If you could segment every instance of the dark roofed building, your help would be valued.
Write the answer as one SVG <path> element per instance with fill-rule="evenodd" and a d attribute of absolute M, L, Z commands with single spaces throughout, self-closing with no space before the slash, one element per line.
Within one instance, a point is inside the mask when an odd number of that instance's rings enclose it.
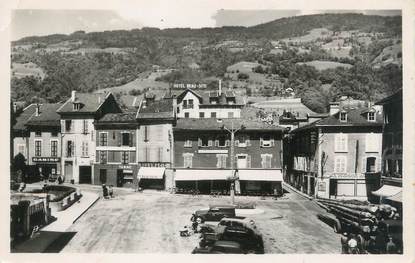
<path fill-rule="evenodd" d="M 172 99 L 163 99 L 158 101 L 150 102 L 144 101 L 141 103 L 141 107 L 138 109 L 136 117 L 139 120 L 164 119 L 173 120 L 175 117 L 174 104 L 174 100 Z"/>
<path fill-rule="evenodd" d="M 287 171 L 285 181 L 310 196 L 334 199 L 356 199 L 373 201 L 375 197 L 370 192 L 379 186 L 379 175 L 381 163 L 382 123 L 383 115 L 381 107 L 376 106 L 368 108 L 363 106 L 359 108 L 342 106 L 335 114 L 296 129 L 292 130 L 284 142 L 284 161 Z"/>

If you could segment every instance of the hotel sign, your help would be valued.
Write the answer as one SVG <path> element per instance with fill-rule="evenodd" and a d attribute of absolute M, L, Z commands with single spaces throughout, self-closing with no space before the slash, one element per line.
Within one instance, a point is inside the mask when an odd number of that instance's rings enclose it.
<path fill-rule="evenodd" d="M 198 150 L 198 153 L 211 154 L 227 154 L 228 152 L 228 150 L 207 150 L 202 149 Z"/>
<path fill-rule="evenodd" d="M 60 158 L 58 157 L 32 157 L 32 161 L 35 162 L 60 162 Z"/>
<path fill-rule="evenodd" d="M 185 88 L 192 89 L 205 89 L 207 88 L 207 84 L 201 83 L 173 83 L 172 86 L 172 88 L 177 89 L 187 89 Z"/>
<path fill-rule="evenodd" d="M 167 168 L 169 167 L 169 163 L 167 162 L 140 162 L 137 164 L 141 167 L 163 167 Z"/>

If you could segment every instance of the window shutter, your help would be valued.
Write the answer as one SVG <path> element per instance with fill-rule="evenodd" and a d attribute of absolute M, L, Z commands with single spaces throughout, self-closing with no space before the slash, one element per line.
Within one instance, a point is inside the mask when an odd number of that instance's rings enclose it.
<path fill-rule="evenodd" d="M 213 141 L 212 140 L 208 140 L 208 145 L 210 148 L 213 144 Z"/>
<path fill-rule="evenodd" d="M 276 140 L 272 139 L 269 141 L 271 142 L 271 146 L 275 146 L 275 141 Z"/>
<path fill-rule="evenodd" d="M 230 146 L 230 141 L 228 140 L 225 141 L 225 146 L 228 147 Z"/>
<path fill-rule="evenodd" d="M 245 142 L 246 142 L 247 147 L 248 146 L 251 146 L 251 142 L 249 138 L 250 137 L 248 137 Z"/>
<path fill-rule="evenodd" d="M 96 163 L 99 163 L 100 153 L 100 151 L 96 151 Z"/>
<path fill-rule="evenodd" d="M 220 168 L 221 159 L 221 155 L 218 154 L 216 155 L 217 159 L 217 165 L 216 163 L 217 168 Z"/>
<path fill-rule="evenodd" d="M 235 146 L 238 147 L 239 145 L 239 140 L 235 140 Z"/>
<path fill-rule="evenodd" d="M 121 146 L 122 142 L 122 135 L 124 135 L 120 132 L 116 135 L 118 135 L 118 146 Z"/>
<path fill-rule="evenodd" d="M 266 168 L 265 165 L 265 158 L 266 160 L 265 155 L 261 155 L 261 166 L 262 168 Z"/>
<path fill-rule="evenodd" d="M 133 138 L 132 133 L 129 133 L 129 146 L 132 147 L 133 145 Z"/>
<path fill-rule="evenodd" d="M 219 145 L 219 140 L 215 140 L 215 147 L 218 147 Z"/>
<path fill-rule="evenodd" d="M 251 156 L 249 155 L 247 155 L 247 168 L 251 168 Z"/>
<path fill-rule="evenodd" d="M 380 158 L 376 158 L 375 162 L 376 172 L 380 172 L 381 170 L 381 159 Z"/>
<path fill-rule="evenodd" d="M 198 138 L 198 147 L 201 147 L 202 146 L 202 142 L 201 138 Z"/>
<path fill-rule="evenodd" d="M 264 138 L 260 137 L 260 147 L 264 146 L 263 145 L 263 139 Z"/>
<path fill-rule="evenodd" d="M 72 141 L 71 156 L 74 157 L 75 151 L 75 141 Z"/>

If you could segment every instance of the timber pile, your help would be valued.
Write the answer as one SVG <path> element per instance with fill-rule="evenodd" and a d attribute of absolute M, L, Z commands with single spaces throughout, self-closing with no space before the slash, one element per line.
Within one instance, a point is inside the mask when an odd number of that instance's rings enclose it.
<path fill-rule="evenodd" d="M 396 209 L 389 205 L 384 204 L 378 205 L 371 204 L 355 200 L 349 201 L 342 200 L 322 199 L 317 199 L 318 204 L 325 209 L 330 213 L 334 214 L 339 220 L 344 222 L 352 226 L 359 228 L 363 226 L 370 226 L 372 229 L 372 226 L 377 225 L 378 221 L 382 219 L 390 219 L 395 215 Z"/>

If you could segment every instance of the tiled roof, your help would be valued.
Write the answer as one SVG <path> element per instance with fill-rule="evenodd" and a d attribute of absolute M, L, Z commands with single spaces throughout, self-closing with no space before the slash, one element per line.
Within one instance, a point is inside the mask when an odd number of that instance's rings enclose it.
<path fill-rule="evenodd" d="M 40 111 L 38 117 L 34 114 L 30 117 L 26 125 L 29 126 L 60 126 L 60 117 L 56 110 L 62 106 L 62 103 L 56 103 L 54 104 L 45 104 L 39 105 L 39 109 Z"/>
<path fill-rule="evenodd" d="M 100 106 L 111 93 L 78 93 L 77 91 L 76 96 L 76 101 L 77 99 L 82 105 L 81 109 L 77 110 L 73 110 L 73 104 L 70 97 L 67 101 L 66 101 L 62 107 L 58 110 L 58 113 L 71 112 L 76 112 L 93 113 L 97 111 Z"/>
<path fill-rule="evenodd" d="M 201 119 L 191 118 L 183 118 L 177 120 L 177 124 L 174 130 L 220 130 L 222 126 L 231 127 L 233 122 L 233 127 L 238 128 L 243 125 L 245 128 L 245 130 L 268 130 L 283 131 L 284 129 L 283 127 L 272 125 L 259 121 L 250 120 L 237 118 L 233 119 L 228 119 L 206 118 Z"/>
<path fill-rule="evenodd" d="M 364 107 L 359 109 L 349 109 L 351 110 L 344 109 L 347 113 L 347 122 L 340 122 L 339 117 L 340 112 L 312 123 L 293 130 L 292 132 L 300 131 L 311 128 L 326 126 L 349 127 L 354 126 L 358 127 L 367 126 L 367 127 L 374 126 L 383 126 L 383 114 L 379 112 L 376 113 L 376 117 L 375 122 L 371 122 L 367 120 L 367 116 L 368 108 Z"/>
<path fill-rule="evenodd" d="M 142 105 L 139 110 L 137 114 L 137 119 L 159 119 L 172 118 L 174 117 L 173 100 L 171 99 L 164 99 L 152 102 L 145 106 Z"/>
<path fill-rule="evenodd" d="M 16 122 L 13 126 L 13 130 L 23 130 L 26 128 L 25 125 L 29 119 L 35 112 L 36 108 L 36 104 L 32 104 L 28 106 L 27 106 L 20 115 L 16 117 Z"/>
<path fill-rule="evenodd" d="M 309 114 L 316 114 L 301 102 L 301 99 L 298 98 L 294 99 L 282 99 L 266 101 L 258 102 L 251 105 L 254 107 L 261 108 L 275 112 L 276 112 L 280 115 L 281 115 L 285 112 L 284 111 L 293 113 L 296 116 L 298 112 L 298 117 L 304 117 L 308 115 Z"/>
<path fill-rule="evenodd" d="M 143 95 L 136 96 L 128 95 L 123 95 L 118 98 L 116 98 L 116 101 L 119 103 L 120 107 L 121 107 L 127 111 L 136 112 L 143 97 Z"/>
<path fill-rule="evenodd" d="M 113 124 L 120 123 L 135 123 L 136 121 L 135 116 L 135 112 L 128 112 L 124 113 L 111 113 L 105 114 L 102 118 L 97 121 L 98 125 L 100 123 L 115 123 Z"/>

